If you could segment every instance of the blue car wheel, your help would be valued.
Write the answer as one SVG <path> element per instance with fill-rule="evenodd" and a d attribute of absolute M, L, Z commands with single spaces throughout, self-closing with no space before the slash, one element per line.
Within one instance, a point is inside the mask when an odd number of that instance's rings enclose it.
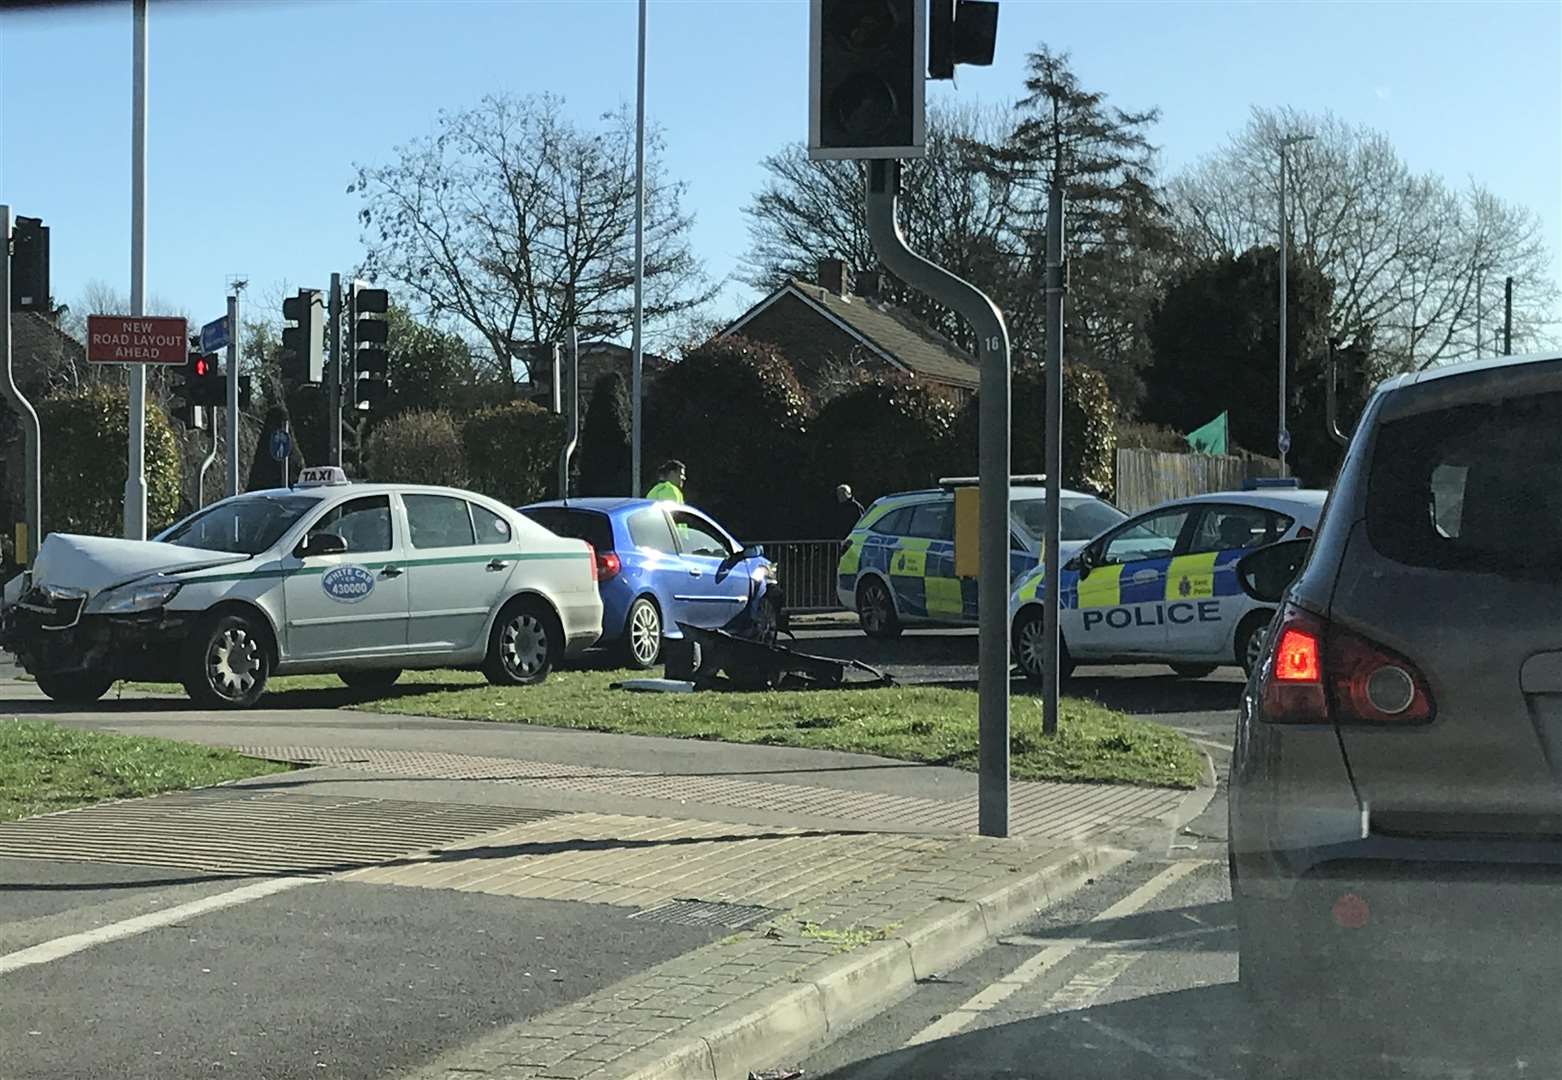
<path fill-rule="evenodd" d="M 662 647 L 662 630 L 661 615 L 655 603 L 647 597 L 639 597 L 632 603 L 627 614 L 623 644 L 624 659 L 630 667 L 643 670 L 653 667 L 660 658 Z"/>

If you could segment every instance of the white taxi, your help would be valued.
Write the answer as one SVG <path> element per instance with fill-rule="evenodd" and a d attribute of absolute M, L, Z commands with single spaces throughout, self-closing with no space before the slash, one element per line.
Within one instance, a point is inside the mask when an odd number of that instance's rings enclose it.
<path fill-rule="evenodd" d="M 1283 540 L 1308 538 L 1316 528 L 1328 492 L 1291 487 L 1199 495 L 1154 507 L 1102 533 L 1064 563 L 1060 596 L 1060 675 L 1067 678 L 1075 664 L 1168 663 L 1181 677 L 1200 678 L 1222 665 L 1240 665 L 1247 671 L 1255 662 L 1275 608 L 1246 596 L 1237 581 L 1235 563 L 1253 549 Z M 1010 599 L 1013 648 L 1021 670 L 1032 680 L 1042 679 L 1044 574 L 1040 565 L 1018 580 Z"/>
<path fill-rule="evenodd" d="M 560 658 L 582 652 L 600 637 L 602 613 L 593 551 L 581 540 L 558 537 L 502 503 L 469 491 L 430 486 L 350 483 L 339 468 L 304 469 L 296 487 L 239 494 L 206 507 L 146 542 L 55 533 L 45 539 L 32 569 L 7 583 L 0 612 L 0 640 L 52 699 L 76 703 L 95 701 L 119 678 L 180 681 L 197 704 L 238 709 L 255 704 L 272 674 L 335 673 L 350 687 L 388 688 L 406 668 L 479 667 L 495 685 L 523 685 L 541 681 Z"/>

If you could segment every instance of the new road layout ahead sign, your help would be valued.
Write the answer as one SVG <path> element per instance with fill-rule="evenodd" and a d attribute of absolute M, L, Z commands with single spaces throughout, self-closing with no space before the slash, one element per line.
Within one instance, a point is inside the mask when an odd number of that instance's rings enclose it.
<path fill-rule="evenodd" d="M 186 319 L 174 317 L 148 317 L 93 315 L 88 318 L 87 359 L 91 362 L 111 363 L 184 364 L 187 358 L 188 330 Z"/>

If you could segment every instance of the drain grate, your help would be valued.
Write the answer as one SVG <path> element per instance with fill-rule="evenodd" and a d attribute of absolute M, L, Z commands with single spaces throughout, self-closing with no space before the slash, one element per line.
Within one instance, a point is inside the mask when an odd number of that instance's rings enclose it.
<path fill-rule="evenodd" d="M 685 899 L 675 899 L 646 908 L 631 914 L 629 918 L 686 926 L 740 929 L 761 921 L 775 913 L 766 907 Z"/>
<path fill-rule="evenodd" d="M 479 836 L 552 817 L 554 812 L 515 807 L 424 803 L 405 800 L 275 793 L 249 794 L 242 788 L 227 787 L 105 804 L 0 825 L 0 852 L 13 857 L 156 865 L 203 871 L 249 874 L 286 873 L 328 873 L 384 863 Z"/>

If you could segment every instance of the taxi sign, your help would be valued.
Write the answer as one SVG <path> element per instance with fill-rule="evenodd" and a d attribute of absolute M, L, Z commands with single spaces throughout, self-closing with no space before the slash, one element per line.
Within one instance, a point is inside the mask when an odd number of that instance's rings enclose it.
<path fill-rule="evenodd" d="M 300 471 L 296 487 L 304 487 L 347 485 L 349 481 L 343 469 L 338 466 L 307 467 Z"/>

